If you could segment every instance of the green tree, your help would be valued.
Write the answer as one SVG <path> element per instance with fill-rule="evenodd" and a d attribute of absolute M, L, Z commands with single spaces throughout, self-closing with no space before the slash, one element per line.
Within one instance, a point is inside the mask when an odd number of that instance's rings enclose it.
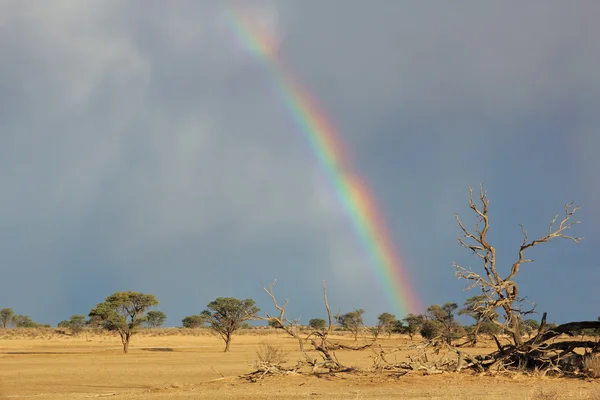
<path fill-rule="evenodd" d="M 424 339 L 431 340 L 439 336 L 441 332 L 445 328 L 443 328 L 442 324 L 437 321 L 433 320 L 424 320 L 420 328 L 420 334 Z"/>
<path fill-rule="evenodd" d="M 269 320 L 268 322 L 268 326 L 269 326 L 276 329 L 282 329 L 283 327 L 283 326 L 279 321 L 275 320 Z"/>
<path fill-rule="evenodd" d="M 404 324 L 402 320 L 396 320 L 393 325 L 391 329 L 391 332 L 400 334 L 404 334 L 407 333 L 407 328 Z"/>
<path fill-rule="evenodd" d="M 14 315 L 14 311 L 10 308 L 4 308 L 0 310 L 0 324 L 3 328 L 7 328 L 12 322 L 13 317 Z"/>
<path fill-rule="evenodd" d="M 390 313 L 384 312 L 378 316 L 378 321 L 373 332 L 376 338 L 380 336 L 381 334 L 388 333 L 388 335 L 391 335 L 394 325 L 396 322 L 396 316 Z"/>
<path fill-rule="evenodd" d="M 501 333 L 502 332 L 502 328 L 497 324 L 488 319 L 486 319 L 480 324 L 479 331 L 480 334 L 485 334 L 491 337 L 492 337 Z"/>
<path fill-rule="evenodd" d="M 471 317 L 475 320 L 475 324 L 469 335 L 471 338 L 471 345 L 476 345 L 482 324 L 487 321 L 493 321 L 498 317 L 498 313 L 487 311 L 485 296 L 481 295 L 473 296 L 465 300 L 463 307 L 458 311 L 458 315 L 467 315 Z"/>
<path fill-rule="evenodd" d="M 202 312 L 207 316 L 211 328 L 221 336 L 225 343 L 225 352 L 230 352 L 230 347 L 231 339 L 234 332 L 241 328 L 245 321 L 253 319 L 260 310 L 255 304 L 255 300 L 250 299 L 241 300 L 229 297 L 226 298 L 220 297 L 206 305 L 208 309 Z"/>
<path fill-rule="evenodd" d="M 12 320 L 12 322 L 16 328 L 33 328 L 38 326 L 38 324 L 33 321 L 30 317 L 24 315 L 20 315 L 16 314 L 18 315 L 13 315 Z"/>
<path fill-rule="evenodd" d="M 186 316 L 182 321 L 182 326 L 185 328 L 198 328 L 203 327 L 206 323 L 208 319 L 206 315 L 204 314 L 195 314 L 197 315 Z"/>
<path fill-rule="evenodd" d="M 340 316 L 338 321 L 342 327 L 350 331 L 354 335 L 354 339 L 356 342 L 358 335 L 364 324 L 362 315 L 364 314 L 365 310 L 361 309 L 358 309 L 351 312 L 344 314 Z"/>
<path fill-rule="evenodd" d="M 416 315 L 411 313 L 406 316 L 403 320 L 406 325 L 405 330 L 406 334 L 410 336 L 411 343 L 415 334 L 419 332 L 425 320 L 425 315 Z"/>
<path fill-rule="evenodd" d="M 91 309 L 89 315 L 93 323 L 98 323 L 106 330 L 118 332 L 122 341 L 124 353 L 127 353 L 131 337 L 145 320 L 145 314 L 150 307 L 158 305 L 159 303 L 155 296 L 138 292 L 129 291 L 127 292 L 116 292 L 105 299 L 103 303 L 97 304 L 95 308 Z"/>
<path fill-rule="evenodd" d="M 447 303 L 441 306 L 437 305 L 430 306 L 427 310 L 427 316 L 432 320 L 439 324 L 441 333 L 446 343 L 451 344 L 452 340 L 456 335 L 459 330 L 460 325 L 454 320 L 454 312 L 459 306 L 455 303 Z"/>
<path fill-rule="evenodd" d="M 86 324 L 85 316 L 77 314 L 71 316 L 69 320 L 66 320 L 59 322 L 58 327 L 61 328 L 67 328 L 75 334 L 77 334 L 82 331 Z"/>
<path fill-rule="evenodd" d="M 162 326 L 165 322 L 167 317 L 165 313 L 161 311 L 155 310 L 150 310 L 152 311 L 148 311 L 145 322 L 148 327 L 155 328 Z"/>
<path fill-rule="evenodd" d="M 316 330 L 323 330 L 326 328 L 327 324 L 327 323 L 324 319 L 318 318 L 314 318 L 309 321 L 309 327 Z"/>
<path fill-rule="evenodd" d="M 522 322 L 524 329 L 530 339 L 533 332 L 534 331 L 539 329 L 540 325 L 538 321 L 534 319 L 527 319 Z"/>

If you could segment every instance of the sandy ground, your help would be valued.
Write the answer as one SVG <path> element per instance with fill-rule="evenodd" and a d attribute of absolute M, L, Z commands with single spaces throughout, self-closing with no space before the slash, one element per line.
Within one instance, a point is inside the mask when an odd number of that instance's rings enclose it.
<path fill-rule="evenodd" d="M 396 399 L 533 399 L 541 400 L 564 399 L 600 400 L 600 381 L 517 376 L 507 377 L 474 376 L 466 374 L 448 373 L 430 376 L 412 374 L 400 377 L 370 373 L 311 376 L 276 376 L 253 383 L 237 377 L 252 371 L 259 343 L 268 343 L 282 348 L 289 352 L 286 358 L 291 365 L 299 358 L 294 340 L 282 334 L 254 335 L 246 334 L 235 336 L 230 353 L 223 353 L 223 345 L 215 336 L 183 336 L 175 333 L 159 336 L 139 335 L 133 337 L 129 354 L 123 355 L 118 337 L 103 335 L 82 335 L 75 337 L 53 334 L 27 338 L 16 335 L 3 336 L 0 329 L 0 399 L 75 399 L 92 398 L 129 399 Z M 372 352 L 367 350 L 359 352 L 337 351 L 338 358 L 345 365 L 368 368 L 373 364 Z M 383 338 L 382 343 L 386 348 L 406 344 L 407 338 Z M 541 390 L 559 397 L 541 397 L 535 394 Z M 472 353 L 485 353 L 491 350 L 486 348 L 475 348 Z M 397 361 L 404 361 L 406 354 L 396 353 Z"/>

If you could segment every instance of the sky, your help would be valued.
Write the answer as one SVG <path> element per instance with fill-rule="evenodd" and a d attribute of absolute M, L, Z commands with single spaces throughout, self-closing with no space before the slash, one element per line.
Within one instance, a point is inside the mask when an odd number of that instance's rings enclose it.
<path fill-rule="evenodd" d="M 467 282 L 455 278 L 452 263 L 482 267 L 459 243 L 455 212 L 471 227 L 475 221 L 468 207 L 468 187 L 483 184 L 490 198 L 490 240 L 498 250 L 498 268 L 505 272 L 516 259 L 521 238 L 519 224 L 524 223 L 531 238 L 545 234 L 550 220 L 570 200 L 582 206 L 571 234 L 585 238 L 580 244 L 559 240 L 536 247 L 530 254 L 536 262 L 524 266 L 517 278 L 520 289 L 552 322 L 595 320 L 598 315 L 600 264 L 594 250 L 600 246 L 600 47 L 600 2 L 547 0 L 489 2 L 471 1 L 325 1 L 321 0 L 173 1 L 0 0 L 0 307 L 9 307 L 41 323 L 55 324 L 73 314 L 84 314 L 114 291 L 133 290 L 156 295 L 171 327 L 180 325 L 183 317 L 202 311 L 216 297 L 253 298 L 264 311 L 274 311 L 261 285 L 277 280 L 275 295 L 289 301 L 288 314 L 303 321 L 324 317 L 321 283 L 326 280 L 331 309 L 346 312 L 363 307 L 367 324 L 381 313 L 399 309 L 387 296 L 321 167 L 275 89 L 273 70 L 261 59 L 242 47 L 224 18 L 227 7 L 241 7 L 278 45 L 278 55 L 337 129 L 354 167 L 373 192 L 410 280 L 409 284 L 423 305 L 459 302 L 476 293 L 463 291 Z"/>

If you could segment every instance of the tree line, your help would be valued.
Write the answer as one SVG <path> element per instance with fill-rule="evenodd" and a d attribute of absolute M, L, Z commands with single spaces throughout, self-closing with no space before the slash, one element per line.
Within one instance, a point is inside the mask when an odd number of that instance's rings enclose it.
<path fill-rule="evenodd" d="M 375 326 L 367 327 L 363 321 L 364 309 L 359 309 L 335 316 L 335 321 L 341 329 L 351 332 L 356 342 L 360 333 L 369 334 L 376 340 L 384 335 L 407 334 L 412 342 L 415 335 L 419 334 L 423 339 L 432 340 L 437 338 L 449 344 L 458 339 L 468 338 L 462 345 L 475 345 L 481 335 L 493 336 L 506 333 L 494 320 L 498 316 L 481 313 L 481 303 L 486 300 L 482 295 L 468 298 L 460 309 L 456 303 L 446 303 L 442 305 L 430 305 L 424 314 L 409 314 L 400 320 L 394 315 L 385 311 L 379 315 Z M 98 328 L 117 333 L 121 339 L 124 353 L 127 353 L 132 336 L 142 327 L 153 328 L 161 327 L 165 322 L 167 317 L 164 312 L 152 308 L 160 304 L 154 295 L 130 291 L 114 293 L 90 310 L 88 316 L 77 314 L 57 324 L 58 328 L 69 329 L 74 335 L 87 328 Z M 262 319 L 257 315 L 260 311 L 253 299 L 240 300 L 232 297 L 220 297 L 209 303 L 201 313 L 187 316 L 182 320 L 182 328 L 209 328 L 218 334 L 225 344 L 224 351 L 229 352 L 232 338 L 235 332 L 242 328 L 249 328 L 248 321 Z M 17 314 L 10 308 L 2 308 L 0 312 L 0 326 L 4 328 L 15 327 L 20 328 L 51 327 L 35 323 L 27 316 Z M 536 319 L 526 319 L 519 322 L 519 333 L 530 337 L 540 326 Z M 321 318 L 313 318 L 308 321 L 306 328 L 321 332 L 327 328 L 327 321 Z M 457 314 L 471 317 L 475 322 L 471 325 L 461 325 L 456 318 Z M 600 329 L 582 329 L 578 333 L 582 335 L 600 336 Z M 276 320 L 270 319 L 267 324 L 273 328 L 283 328 L 282 324 Z"/>

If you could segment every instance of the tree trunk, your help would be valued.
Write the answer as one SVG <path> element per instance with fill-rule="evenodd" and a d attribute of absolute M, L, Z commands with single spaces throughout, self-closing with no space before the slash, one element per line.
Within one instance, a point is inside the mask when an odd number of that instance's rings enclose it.
<path fill-rule="evenodd" d="M 224 352 L 229 352 L 230 350 L 231 334 L 228 334 L 225 339 L 225 347 Z"/>
<path fill-rule="evenodd" d="M 130 337 L 131 336 L 129 332 L 120 332 L 121 340 L 122 338 L 123 349 L 123 353 L 128 353 L 128 349 L 129 345 Z"/>

